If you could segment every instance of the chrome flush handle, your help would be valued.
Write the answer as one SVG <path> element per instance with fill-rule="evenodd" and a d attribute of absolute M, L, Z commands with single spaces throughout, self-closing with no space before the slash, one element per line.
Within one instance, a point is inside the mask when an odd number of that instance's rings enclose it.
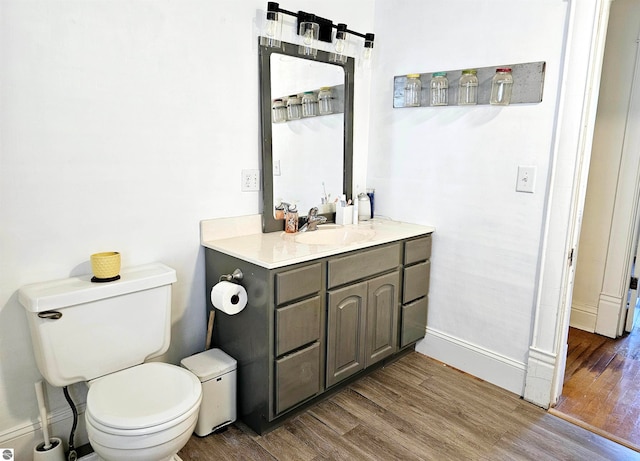
<path fill-rule="evenodd" d="M 44 319 L 57 320 L 61 318 L 62 317 L 62 313 L 57 311 L 44 311 L 38 313 L 38 317 Z"/>

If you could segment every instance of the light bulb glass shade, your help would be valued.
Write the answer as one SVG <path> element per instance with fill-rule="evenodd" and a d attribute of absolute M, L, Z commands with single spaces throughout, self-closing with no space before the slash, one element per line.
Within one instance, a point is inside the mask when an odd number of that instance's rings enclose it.
<path fill-rule="evenodd" d="M 334 62 L 346 63 L 348 58 L 347 54 L 348 44 L 347 28 L 346 24 L 339 23 L 337 27 L 337 30 L 334 43 L 334 50 L 330 54 L 330 60 Z"/>
<path fill-rule="evenodd" d="M 374 34 L 368 32 L 365 36 L 364 49 L 363 47 L 362 58 L 363 64 L 369 65 L 372 58 L 372 54 L 374 42 Z"/>
<path fill-rule="evenodd" d="M 299 34 L 301 38 L 301 42 L 299 46 L 299 54 L 316 57 L 317 53 L 316 43 L 319 36 L 319 24 L 312 22 L 301 22 L 299 29 Z"/>
<path fill-rule="evenodd" d="M 280 48 L 281 44 L 282 20 L 282 15 L 276 12 L 268 11 L 267 14 L 267 18 L 265 23 L 264 34 L 261 38 L 261 45 Z"/>

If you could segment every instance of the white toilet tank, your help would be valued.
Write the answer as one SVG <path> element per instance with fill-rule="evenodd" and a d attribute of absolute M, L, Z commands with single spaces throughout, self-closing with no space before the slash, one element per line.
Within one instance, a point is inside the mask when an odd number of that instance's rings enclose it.
<path fill-rule="evenodd" d="M 42 375 L 52 385 L 60 387 L 82 381 L 86 381 L 142 363 L 146 360 L 162 354 L 168 349 L 170 341 L 171 315 L 171 284 L 176 281 L 175 270 L 159 262 L 141 266 L 122 269 L 120 280 L 106 283 L 93 283 L 89 275 L 29 285 L 19 289 L 19 300 L 26 310 L 37 364 Z"/>

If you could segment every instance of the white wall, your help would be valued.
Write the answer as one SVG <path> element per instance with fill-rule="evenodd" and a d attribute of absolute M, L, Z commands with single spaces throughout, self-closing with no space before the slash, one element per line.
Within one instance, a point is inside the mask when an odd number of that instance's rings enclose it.
<path fill-rule="evenodd" d="M 24 313 L 15 296 L 22 284 L 89 272 L 88 256 L 95 251 L 121 250 L 125 266 L 159 260 L 177 268 L 179 282 L 174 286 L 173 344 L 165 359 L 174 362 L 203 348 L 205 326 L 204 267 L 197 228 L 201 219 L 257 213 L 259 194 L 240 192 L 240 169 L 259 167 L 258 78 L 256 24 L 263 15 L 265 2 L 201 1 L 162 2 L 124 1 L 6 1 L 1 2 L 0 207 L 0 447 L 20 443 L 23 457 L 35 445 L 37 416 L 32 382 L 41 379 L 35 365 Z M 435 225 L 428 335 L 418 350 L 518 393 L 522 391 L 528 347 L 531 341 L 545 211 L 564 46 L 567 2 L 562 0 L 343 1 L 293 0 L 283 8 L 307 10 L 348 23 L 353 29 L 377 33 L 371 80 L 364 69 L 356 70 L 354 184 L 376 188 L 376 212 L 404 220 Z M 393 75 L 505 64 L 546 60 L 544 100 L 539 104 L 504 107 L 392 109 Z M 527 195 L 515 192 L 517 165 L 537 166 L 536 193 Z M 68 425 L 68 413 L 59 390 L 48 388 L 53 417 Z M 82 403 L 83 389 L 77 385 L 72 391 Z"/>
<path fill-rule="evenodd" d="M 264 16 L 266 1 L 207 1 L 153 2 L 129 0 L 21 1 L 0 1 L 0 76 L 0 217 L 0 447 L 17 447 L 19 459 L 27 459 L 40 433 L 34 434 L 38 421 L 33 383 L 41 378 L 34 361 L 25 315 L 17 300 L 17 290 L 25 284 L 90 272 L 89 254 L 110 249 L 122 252 L 124 267 L 159 260 L 177 269 L 178 281 L 174 286 L 172 346 L 164 359 L 174 363 L 204 347 L 205 307 L 203 252 L 199 245 L 199 220 L 258 213 L 259 194 L 240 191 L 241 169 L 259 168 L 259 140 L 257 26 Z M 307 0 L 281 6 L 306 10 L 347 23 L 355 30 L 373 30 L 373 0 L 353 2 Z M 358 159 L 366 156 L 368 74 L 360 74 L 356 102 L 360 115 L 355 132 Z M 69 413 L 60 390 L 48 387 L 49 405 L 55 423 L 53 433 L 66 439 Z M 72 395 L 82 404 L 84 397 L 83 386 L 73 386 Z M 78 441 L 87 440 L 81 429 Z"/>
<path fill-rule="evenodd" d="M 563 56 L 567 3 L 559 0 L 498 0 L 439 2 L 377 0 L 376 7 L 376 33 L 385 38 L 376 44 L 377 62 L 373 70 L 370 150 L 367 187 L 376 187 L 377 212 L 405 220 L 435 225 L 427 338 L 418 347 L 419 351 L 521 394 L 533 320 L 550 162 L 553 148 L 555 117 Z M 488 106 L 404 109 L 392 109 L 393 75 L 488 66 L 535 61 L 547 61 L 543 102 L 501 108 Z M 517 165 L 534 165 L 537 169 L 534 194 L 515 193 Z"/>
<path fill-rule="evenodd" d="M 589 178 L 577 264 L 571 316 L 571 326 L 594 332 L 604 276 L 618 182 L 629 101 L 636 56 L 637 39 L 640 33 L 640 8 L 637 0 L 617 0 L 612 2 L 603 67 Z"/>

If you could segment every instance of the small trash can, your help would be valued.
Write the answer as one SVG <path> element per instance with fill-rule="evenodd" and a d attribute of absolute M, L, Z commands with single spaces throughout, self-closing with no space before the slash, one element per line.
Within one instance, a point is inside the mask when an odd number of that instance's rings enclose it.
<path fill-rule="evenodd" d="M 181 365 L 196 375 L 200 380 L 202 384 L 203 395 L 197 423 L 194 432 L 198 436 L 203 437 L 230 424 L 236 420 L 236 377 L 237 361 L 219 349 L 210 349 L 183 359 Z"/>

